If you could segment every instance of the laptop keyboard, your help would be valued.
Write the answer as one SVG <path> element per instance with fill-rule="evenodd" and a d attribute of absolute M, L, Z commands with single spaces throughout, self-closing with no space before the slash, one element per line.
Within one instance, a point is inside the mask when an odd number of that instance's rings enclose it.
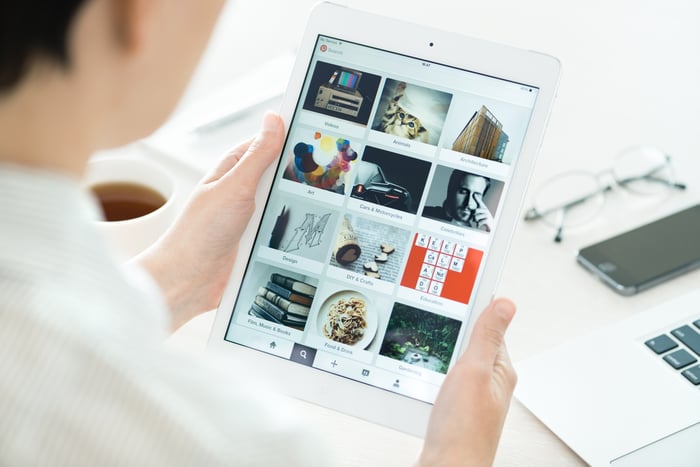
<path fill-rule="evenodd" d="M 662 357 L 664 361 L 676 370 L 680 371 L 683 376 L 691 383 L 696 386 L 700 385 L 700 365 L 697 360 L 700 358 L 700 320 L 696 320 L 691 324 L 681 326 L 672 330 L 670 333 L 662 334 L 646 341 L 645 345 L 657 354 Z"/>

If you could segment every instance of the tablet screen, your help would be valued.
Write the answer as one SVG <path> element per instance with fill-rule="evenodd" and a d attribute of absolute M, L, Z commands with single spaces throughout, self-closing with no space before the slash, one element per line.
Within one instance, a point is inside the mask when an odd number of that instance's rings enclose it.
<path fill-rule="evenodd" d="M 448 369 L 457 358 L 494 231 L 498 226 L 501 205 L 519 154 L 538 92 L 535 87 L 324 36 L 318 37 L 261 223 L 225 337 L 228 341 L 432 404 Z"/>

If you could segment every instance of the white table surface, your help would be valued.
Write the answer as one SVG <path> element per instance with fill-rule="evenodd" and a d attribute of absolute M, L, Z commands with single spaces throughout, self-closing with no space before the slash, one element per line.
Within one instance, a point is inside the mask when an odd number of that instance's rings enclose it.
<path fill-rule="evenodd" d="M 673 155 L 674 165 L 689 189 L 666 197 L 641 198 L 619 191 L 613 192 L 596 220 L 581 228 L 566 230 L 562 244 L 553 244 L 552 231 L 542 224 L 519 224 L 498 290 L 518 303 L 519 310 L 507 337 L 510 353 L 516 361 L 626 317 L 700 285 L 700 270 L 633 297 L 621 297 L 608 289 L 577 265 L 573 254 L 580 247 L 700 201 L 700 3 L 690 0 L 655 1 L 647 0 L 568 2 L 539 0 L 526 2 L 499 0 L 477 2 L 399 0 L 383 1 L 358 0 L 345 2 L 352 6 L 555 55 L 564 63 L 562 81 L 530 190 L 552 175 L 570 169 L 601 170 L 609 167 L 613 156 L 626 146 L 643 143 L 656 145 Z M 183 107 L 273 56 L 290 51 L 300 39 L 311 0 L 242 1 L 227 5 L 209 50 L 185 98 Z M 305 403 L 301 403 L 310 421 L 328 432 L 343 434 L 331 437 L 331 449 L 339 456 L 335 465 L 390 466 L 412 465 L 422 445 L 419 439 Z M 582 461 L 518 402 L 514 401 L 505 426 L 495 465 L 583 465 Z M 203 350 L 214 315 L 210 312 L 192 321 L 172 336 L 166 344 L 195 352 Z M 178 202 L 182 202 L 200 174 L 178 161 L 139 147 L 129 149 L 160 161 L 175 173 L 180 187 Z M 231 144 L 254 130 L 261 108 L 219 133 L 217 145 Z M 349 454 L 346 445 L 362 446 Z"/>

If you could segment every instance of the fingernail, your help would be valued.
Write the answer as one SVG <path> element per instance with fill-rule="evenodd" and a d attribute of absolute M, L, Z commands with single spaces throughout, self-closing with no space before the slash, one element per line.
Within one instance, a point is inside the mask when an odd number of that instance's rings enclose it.
<path fill-rule="evenodd" d="M 269 112 L 264 115 L 262 126 L 262 131 L 275 131 L 278 127 L 277 116 L 273 113 Z"/>
<path fill-rule="evenodd" d="M 496 313 L 509 321 L 512 320 L 513 316 L 515 312 L 515 308 L 513 304 L 508 301 L 500 300 L 495 303 L 495 309 Z"/>

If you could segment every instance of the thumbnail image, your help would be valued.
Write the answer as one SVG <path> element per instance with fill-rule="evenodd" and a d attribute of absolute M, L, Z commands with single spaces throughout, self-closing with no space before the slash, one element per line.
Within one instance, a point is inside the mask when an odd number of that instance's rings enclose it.
<path fill-rule="evenodd" d="M 372 203 L 415 214 L 419 203 L 422 197 L 430 168 L 430 163 L 428 162 L 372 147 L 367 147 L 362 155 L 362 159 L 358 164 L 357 173 L 351 194 L 353 198 L 361 199 Z"/>
<path fill-rule="evenodd" d="M 353 349 L 378 352 L 381 342 L 381 335 L 379 331 L 385 328 L 391 307 L 391 301 L 387 298 L 377 294 L 367 294 L 356 289 L 351 285 L 328 280 L 319 287 L 315 301 L 319 306 L 314 306 L 307 331 L 329 344 L 338 343 Z"/>
<path fill-rule="evenodd" d="M 531 114 L 531 109 L 475 95 L 466 94 L 455 97 L 449 119 L 444 128 L 444 138 L 442 144 L 445 148 L 477 157 L 507 164 L 511 164 L 519 153 Z"/>
<path fill-rule="evenodd" d="M 377 330 L 377 310 L 372 307 L 368 297 L 356 290 L 339 290 L 326 297 L 321 304 L 317 317 L 317 331 L 322 337 L 345 345 L 352 346 L 362 349 L 366 348 L 373 340 Z"/>
<path fill-rule="evenodd" d="M 305 109 L 363 125 L 367 125 L 372 107 L 376 97 L 381 77 L 376 75 L 324 62 L 318 61 L 313 72 L 303 107 Z"/>
<path fill-rule="evenodd" d="M 480 175 L 444 166 L 437 166 L 422 213 L 423 217 L 486 232 L 490 232 L 494 227 L 494 218 L 504 187 L 504 182 Z"/>
<path fill-rule="evenodd" d="M 299 330 L 303 330 L 306 325 L 311 306 L 314 300 L 318 281 L 305 275 L 285 270 L 262 263 L 256 263 L 244 283 L 236 308 L 250 316 Z"/>
<path fill-rule="evenodd" d="M 338 213 L 325 205 L 318 205 L 302 198 L 277 196 L 270 203 L 267 209 L 269 214 L 263 222 L 260 234 L 265 246 L 284 252 L 304 257 L 316 261 L 324 261 L 334 241 L 333 235 L 338 218 Z"/>
<path fill-rule="evenodd" d="M 380 355 L 440 373 L 446 374 L 458 339 L 462 322 L 455 319 L 443 316 L 396 302 L 393 307 L 380 351 Z"/>
<path fill-rule="evenodd" d="M 343 219 L 337 237 L 335 246 L 331 255 L 330 264 L 334 266 L 373 278 L 395 283 L 398 279 L 405 254 L 405 246 L 410 242 L 410 232 L 393 226 L 380 223 L 363 217 L 346 214 Z"/>
<path fill-rule="evenodd" d="M 357 162 L 359 148 L 353 147 L 350 140 L 342 136 L 338 136 L 307 129 L 298 129 L 289 140 L 286 149 L 289 159 L 283 175 L 285 179 L 341 194 L 345 194 L 346 184 Z"/>
<path fill-rule="evenodd" d="M 468 246 L 450 239 L 418 232 L 415 234 L 401 282 L 401 286 L 420 292 L 466 304 L 469 303 L 483 256 L 483 251 Z"/>
<path fill-rule="evenodd" d="M 371 129 L 404 138 L 434 145 L 438 144 L 445 120 L 452 98 L 451 94 L 391 79 L 387 79 L 385 83 L 378 108 Z"/>

